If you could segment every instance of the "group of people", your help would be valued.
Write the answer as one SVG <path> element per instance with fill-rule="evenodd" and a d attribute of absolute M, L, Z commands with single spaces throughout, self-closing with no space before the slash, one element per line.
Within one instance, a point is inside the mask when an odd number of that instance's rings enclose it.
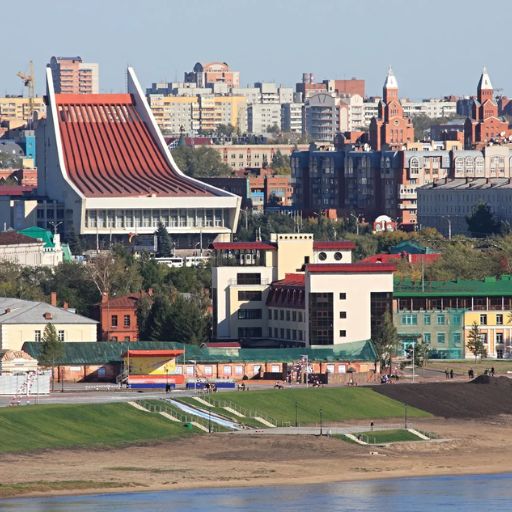
<path fill-rule="evenodd" d="M 445 375 L 446 379 L 453 379 L 454 377 L 454 371 L 455 370 L 446 368 L 445 371 Z"/>
<path fill-rule="evenodd" d="M 216 383 L 214 383 L 206 382 L 203 387 L 204 391 L 208 393 L 215 392 L 217 392 L 217 387 Z"/>

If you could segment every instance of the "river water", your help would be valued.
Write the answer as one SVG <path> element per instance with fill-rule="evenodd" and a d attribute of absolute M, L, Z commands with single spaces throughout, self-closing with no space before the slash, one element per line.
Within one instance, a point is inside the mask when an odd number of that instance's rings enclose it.
<path fill-rule="evenodd" d="M 467 512 L 483 510 L 487 512 L 512 510 L 512 474 L 394 479 L 294 486 L 185 490 L 137 493 L 92 495 L 88 496 L 0 500 L 0 510 L 12 512 L 146 512 L 186 511 L 191 512 L 218 512 L 222 511 L 253 512 L 267 511 L 300 512 L 331 511 L 337 512 L 400 511 L 414 512 L 463 511 Z"/>

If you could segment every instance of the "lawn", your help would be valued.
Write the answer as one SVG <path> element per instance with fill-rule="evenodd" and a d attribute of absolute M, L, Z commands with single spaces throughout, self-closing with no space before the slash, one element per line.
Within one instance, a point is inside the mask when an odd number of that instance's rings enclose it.
<path fill-rule="evenodd" d="M 321 409 L 323 422 L 332 422 L 359 419 L 376 419 L 402 417 L 404 413 L 404 407 L 402 403 L 386 397 L 368 388 L 348 388 L 293 389 L 219 393 L 210 398 L 225 405 L 233 405 L 248 414 L 272 418 L 279 424 L 284 423 L 295 424 L 296 416 L 298 424 L 303 425 L 319 423 Z M 431 414 L 408 406 L 408 416 L 413 417 L 427 417 Z"/>
<path fill-rule="evenodd" d="M 38 449 L 98 446 L 116 446 L 125 444 L 155 440 L 167 440 L 192 434 L 180 424 L 176 424 L 156 414 L 147 413 L 136 409 L 127 404 L 114 404 L 88 405 L 39 405 L 0 409 L 0 452 L 18 452 Z"/>
<path fill-rule="evenodd" d="M 375 444 L 388 443 L 408 441 L 420 441 L 421 439 L 416 435 L 404 429 L 397 429 L 393 430 L 371 431 L 356 434 L 364 441 L 370 444 Z"/>

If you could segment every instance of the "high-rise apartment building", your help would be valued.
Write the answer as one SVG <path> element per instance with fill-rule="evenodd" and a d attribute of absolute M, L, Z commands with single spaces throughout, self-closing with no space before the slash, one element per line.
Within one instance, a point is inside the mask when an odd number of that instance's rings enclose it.
<path fill-rule="evenodd" d="M 99 65 L 96 63 L 87 63 L 83 62 L 81 57 L 57 57 L 53 56 L 50 61 L 49 67 L 51 68 L 56 93 L 67 94 L 99 94 Z"/>

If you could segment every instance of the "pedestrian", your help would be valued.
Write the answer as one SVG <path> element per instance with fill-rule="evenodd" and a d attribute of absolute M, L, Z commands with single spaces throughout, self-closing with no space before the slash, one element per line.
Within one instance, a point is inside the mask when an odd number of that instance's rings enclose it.
<path fill-rule="evenodd" d="M 449 377 L 449 371 L 447 367 L 445 370 L 445 378 L 448 379 Z"/>
<path fill-rule="evenodd" d="M 373 432 L 374 427 L 374 423 L 373 420 L 370 424 L 371 431 Z"/>
<path fill-rule="evenodd" d="M 495 368 L 493 367 L 491 367 L 491 376 L 493 376 L 494 378 L 495 372 Z"/>
<path fill-rule="evenodd" d="M 450 379 L 453 379 L 454 375 L 454 372 L 452 368 L 450 371 Z"/>

